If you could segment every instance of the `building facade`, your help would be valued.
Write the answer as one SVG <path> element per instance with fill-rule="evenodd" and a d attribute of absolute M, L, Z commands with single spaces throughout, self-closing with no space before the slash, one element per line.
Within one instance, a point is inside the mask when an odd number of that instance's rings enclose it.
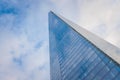
<path fill-rule="evenodd" d="M 81 28 L 78 29 L 77 29 L 79 26 L 67 20 L 62 17 L 57 15 L 52 12 L 49 12 L 49 38 L 50 56 L 50 79 L 53 80 L 120 80 L 120 64 L 119 57 L 120 59 L 119 53 L 120 55 L 120 50 L 114 46 L 103 40 L 86 30 Z M 114 50 L 109 50 L 111 48 Z M 72 27 L 75 26 L 76 26 L 76 28 Z M 108 46 L 107 48 L 104 46 Z M 117 53 L 115 52 L 117 49 Z M 80 31 L 78 30 L 80 29 Z M 98 39 L 100 40 L 97 40 Z"/>

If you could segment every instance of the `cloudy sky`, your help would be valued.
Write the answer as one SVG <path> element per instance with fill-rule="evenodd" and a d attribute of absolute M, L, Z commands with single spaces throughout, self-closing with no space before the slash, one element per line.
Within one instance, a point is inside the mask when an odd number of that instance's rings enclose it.
<path fill-rule="evenodd" d="M 115 45 L 119 47 L 120 47 L 120 35 L 119 37 L 120 31 L 120 0 L 0 0 L 0 80 L 50 80 L 49 77 L 49 58 L 48 27 L 48 13 L 50 10 L 54 11 L 59 14 L 72 21 L 85 28 L 106 40 Z"/>

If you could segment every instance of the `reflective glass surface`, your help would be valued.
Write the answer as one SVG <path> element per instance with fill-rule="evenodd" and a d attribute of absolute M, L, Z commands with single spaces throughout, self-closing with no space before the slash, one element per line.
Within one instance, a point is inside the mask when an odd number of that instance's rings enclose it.
<path fill-rule="evenodd" d="M 120 80 L 120 65 L 118 64 L 110 58 L 103 52 L 99 49 L 93 44 L 88 40 L 78 33 L 73 29 L 66 23 L 53 13 L 51 11 L 49 14 L 49 36 L 50 54 L 50 72 L 51 80 Z"/>

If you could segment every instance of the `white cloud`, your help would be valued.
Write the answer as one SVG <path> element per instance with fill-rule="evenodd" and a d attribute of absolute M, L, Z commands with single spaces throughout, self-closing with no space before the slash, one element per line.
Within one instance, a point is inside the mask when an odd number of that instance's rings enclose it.
<path fill-rule="evenodd" d="M 95 28 L 98 28 L 97 31 L 93 32 L 96 34 L 107 40 L 112 43 L 115 44 L 115 45 L 120 47 L 120 46 L 115 43 L 119 43 L 119 41 L 120 37 L 119 37 L 115 35 L 119 35 L 116 33 L 119 33 L 118 29 L 117 31 L 119 23 L 120 19 L 119 20 L 120 16 L 120 1 L 118 0 L 100 0 L 96 1 L 94 0 L 90 2 L 87 2 L 87 1 L 82 4 L 82 8 L 80 8 L 80 12 L 79 15 L 80 13 L 79 19 L 80 19 L 78 23 L 80 24 L 78 25 L 85 26 L 85 28 L 90 29 L 88 30 L 94 31 Z M 101 32 L 100 34 L 99 32 L 101 29 L 101 27 L 105 27 L 104 28 Z M 105 35 L 101 35 L 102 32 Z M 109 39 L 107 38 L 108 36 L 109 38 Z M 103 24 L 105 25 L 100 25 Z M 115 34 L 112 34 L 113 33 Z"/>
<path fill-rule="evenodd" d="M 46 1 L 34 0 L 36 1 L 29 0 L 26 4 L 26 0 L 22 0 L 21 2 L 11 0 L 11 2 L 7 1 L 5 1 L 13 4 L 9 4 L 21 11 L 19 13 L 18 15 L 8 14 L 6 14 L 2 16 L 0 16 L 0 66 L 0 72 L 2 72 L 2 76 L 0 73 L 0 76 L 1 80 L 49 80 L 50 75 L 49 74 L 49 65 L 48 34 L 48 13 L 50 10 L 54 10 L 56 12 L 78 24 L 100 36 L 104 38 L 114 44 L 120 47 L 119 43 L 120 41 L 119 33 L 120 31 L 119 25 L 120 17 L 120 1 L 118 0 L 56 0 Z M 35 48 L 35 45 L 39 43 L 40 42 L 41 42 L 41 46 L 40 44 L 39 47 Z M 13 61 L 15 57 L 16 61 Z"/>
<path fill-rule="evenodd" d="M 0 74 L 0 79 L 3 80 L 43 80 L 49 80 L 49 64 L 48 45 L 48 38 L 47 31 L 48 33 L 47 26 L 47 16 L 46 7 L 48 10 L 48 7 L 47 6 L 39 7 L 42 6 L 37 4 L 42 4 L 37 0 L 33 2 L 31 1 L 30 3 L 28 0 L 29 5 L 27 10 L 26 7 L 26 3 L 22 5 L 16 2 L 14 3 L 19 5 L 15 6 L 15 8 L 19 8 L 20 7 L 21 11 L 19 15 L 16 16 L 16 15 L 9 13 L 7 13 L 7 9 L 5 15 L 3 13 L 0 17 L 2 21 L 0 24 L 0 26 L 2 25 L 3 27 L 0 27 L 0 49 L 0 72 L 3 74 Z M 40 44 L 36 47 L 34 47 L 38 44 Z M 24 3 L 24 1 L 22 2 L 21 0 L 21 3 Z M 46 13 L 46 17 L 44 14 L 44 13 Z M 44 9 L 41 8 L 45 7 L 44 8 Z M 45 20 L 44 17 L 44 15 L 45 16 Z M 44 37 L 43 35 L 44 33 Z M 31 77 L 32 75 L 32 79 Z M 40 42 L 42 43 L 39 43 Z"/>
<path fill-rule="evenodd" d="M 57 13 L 59 13 L 72 21 L 89 30 L 94 33 L 110 42 L 115 45 L 120 47 L 119 45 L 116 45 L 119 43 L 120 39 L 120 37 L 115 35 L 118 35 L 119 31 L 120 30 L 116 30 L 120 27 L 118 27 L 120 19 L 120 1 L 118 0 L 73 0 L 75 1 L 71 0 L 66 0 L 62 2 L 55 0 L 52 1 L 56 4 Z"/>

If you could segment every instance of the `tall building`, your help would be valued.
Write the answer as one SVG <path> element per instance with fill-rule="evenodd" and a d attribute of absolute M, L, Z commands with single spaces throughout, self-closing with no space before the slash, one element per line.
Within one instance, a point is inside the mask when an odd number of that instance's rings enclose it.
<path fill-rule="evenodd" d="M 54 14 L 53 12 L 49 12 L 49 36 L 50 54 L 50 74 L 51 80 L 120 80 L 120 49 L 113 45 L 102 39 L 90 32 L 75 24 L 59 15 Z"/>

